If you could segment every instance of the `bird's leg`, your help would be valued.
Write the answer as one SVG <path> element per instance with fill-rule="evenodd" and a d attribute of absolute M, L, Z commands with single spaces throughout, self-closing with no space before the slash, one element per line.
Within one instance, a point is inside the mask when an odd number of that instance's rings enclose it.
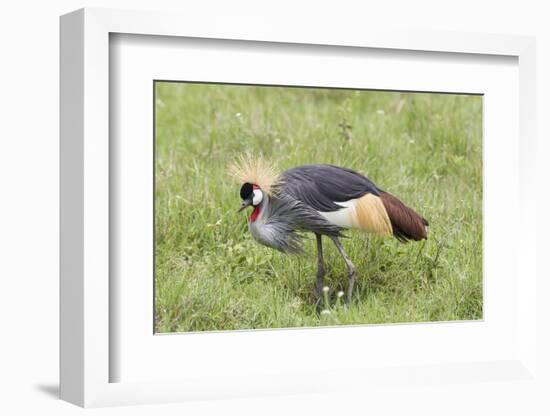
<path fill-rule="evenodd" d="M 317 275 L 316 288 L 316 293 L 318 297 L 317 302 L 316 309 L 318 314 L 320 313 L 323 290 L 325 272 L 323 255 L 322 246 L 322 234 L 316 234 L 317 243 L 318 263 Z"/>
<path fill-rule="evenodd" d="M 346 303 L 349 304 L 351 300 L 355 278 L 356 273 L 355 268 L 349 257 L 345 251 L 341 243 L 337 237 L 331 237 L 338 250 L 342 256 L 347 266 L 348 270 L 348 280 L 349 280 L 347 293 L 346 298 Z"/>

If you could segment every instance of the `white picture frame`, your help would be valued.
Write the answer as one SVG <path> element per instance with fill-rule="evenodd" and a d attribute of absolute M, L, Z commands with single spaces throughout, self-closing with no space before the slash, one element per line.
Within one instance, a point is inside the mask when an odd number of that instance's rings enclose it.
<path fill-rule="evenodd" d="M 115 361 L 121 359 L 111 347 L 110 312 L 117 307 L 108 293 L 114 289 L 110 284 L 110 228 L 116 219 L 110 216 L 110 173 L 117 169 L 109 155 L 110 34 L 121 34 L 279 43 L 284 50 L 285 44 L 328 45 L 337 48 L 349 47 L 433 52 L 443 54 L 498 55 L 517 58 L 519 71 L 519 168 L 517 172 L 520 224 L 513 250 L 517 257 L 517 273 L 521 272 L 513 318 L 517 320 L 517 345 L 496 361 L 484 360 L 477 362 L 418 364 L 416 376 L 423 380 L 433 380 L 436 373 L 447 380 L 460 379 L 475 383 L 485 379 L 472 373 L 499 374 L 507 380 L 536 379 L 536 310 L 535 295 L 536 279 L 533 243 L 536 218 L 527 214 L 535 211 L 531 178 L 534 174 L 535 56 L 534 39 L 527 37 L 475 34 L 362 30 L 328 35 L 322 31 L 304 33 L 298 28 L 280 28 L 275 25 L 240 25 L 238 34 L 233 23 L 222 20 L 207 28 L 184 15 L 99 9 L 83 9 L 61 17 L 61 362 L 61 398 L 81 406 L 97 406 L 191 400 L 199 398 L 242 397 L 271 394 L 331 391 L 367 385 L 371 388 L 382 380 L 388 383 L 407 379 L 409 371 L 400 372 L 394 368 L 385 367 L 373 370 L 372 366 L 355 370 L 331 368 L 320 372 L 286 370 L 263 379 L 239 378 L 234 374 L 205 371 L 205 376 L 180 377 L 177 381 L 163 380 L 133 382 L 113 381 L 111 369 Z M 331 375 L 319 383 L 319 374 Z M 404 326 L 395 331 L 408 331 Z"/>

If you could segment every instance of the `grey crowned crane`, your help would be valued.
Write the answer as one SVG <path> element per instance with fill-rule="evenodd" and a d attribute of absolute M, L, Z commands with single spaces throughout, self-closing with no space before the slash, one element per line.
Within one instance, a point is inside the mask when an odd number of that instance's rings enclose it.
<path fill-rule="evenodd" d="M 329 165 L 319 164 L 299 166 L 288 170 L 278 175 L 271 165 L 262 158 L 252 158 L 249 156 L 241 158 L 235 165 L 230 166 L 230 174 L 241 183 L 240 196 L 242 200 L 240 211 L 250 206 L 253 210 L 248 218 L 248 228 L 254 239 L 264 245 L 286 253 L 303 253 L 301 239 L 307 231 L 315 234 L 317 243 L 318 266 L 316 288 L 317 296 L 321 296 L 325 271 L 323 256 L 322 237 L 326 236 L 332 240 L 347 266 L 349 282 L 345 300 L 347 304 L 351 301 L 356 270 L 339 239 L 345 229 L 354 229 L 382 235 L 392 235 L 402 242 L 426 239 L 428 222 L 421 216 L 392 195 L 380 189 L 366 177 L 350 169 Z"/>

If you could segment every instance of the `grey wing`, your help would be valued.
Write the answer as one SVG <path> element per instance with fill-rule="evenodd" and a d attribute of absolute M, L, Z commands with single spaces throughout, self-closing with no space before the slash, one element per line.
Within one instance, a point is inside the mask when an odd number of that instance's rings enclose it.
<path fill-rule="evenodd" d="M 333 236 L 340 236 L 342 229 L 330 223 L 315 210 L 300 201 L 288 196 L 281 196 L 270 200 L 268 218 L 264 225 L 264 232 L 269 233 L 272 247 L 284 252 L 297 253 L 303 252 L 302 244 L 303 232 L 311 232 Z"/>
<path fill-rule="evenodd" d="M 337 203 L 359 198 L 368 193 L 378 196 L 380 191 L 368 178 L 352 170 L 331 165 L 306 165 L 293 168 L 282 173 L 282 192 L 300 201 L 318 211 L 326 212 L 337 211 L 343 207 Z"/>

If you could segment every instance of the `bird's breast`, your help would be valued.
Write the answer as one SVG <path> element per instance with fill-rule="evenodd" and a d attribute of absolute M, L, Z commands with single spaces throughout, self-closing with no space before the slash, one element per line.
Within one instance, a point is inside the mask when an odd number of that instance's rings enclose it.
<path fill-rule="evenodd" d="M 272 234 L 272 230 L 268 229 L 265 225 L 264 219 L 260 216 L 254 221 L 248 220 L 248 225 L 249 231 L 252 236 L 254 240 L 261 244 L 266 246 L 273 247 L 275 242 Z"/>

